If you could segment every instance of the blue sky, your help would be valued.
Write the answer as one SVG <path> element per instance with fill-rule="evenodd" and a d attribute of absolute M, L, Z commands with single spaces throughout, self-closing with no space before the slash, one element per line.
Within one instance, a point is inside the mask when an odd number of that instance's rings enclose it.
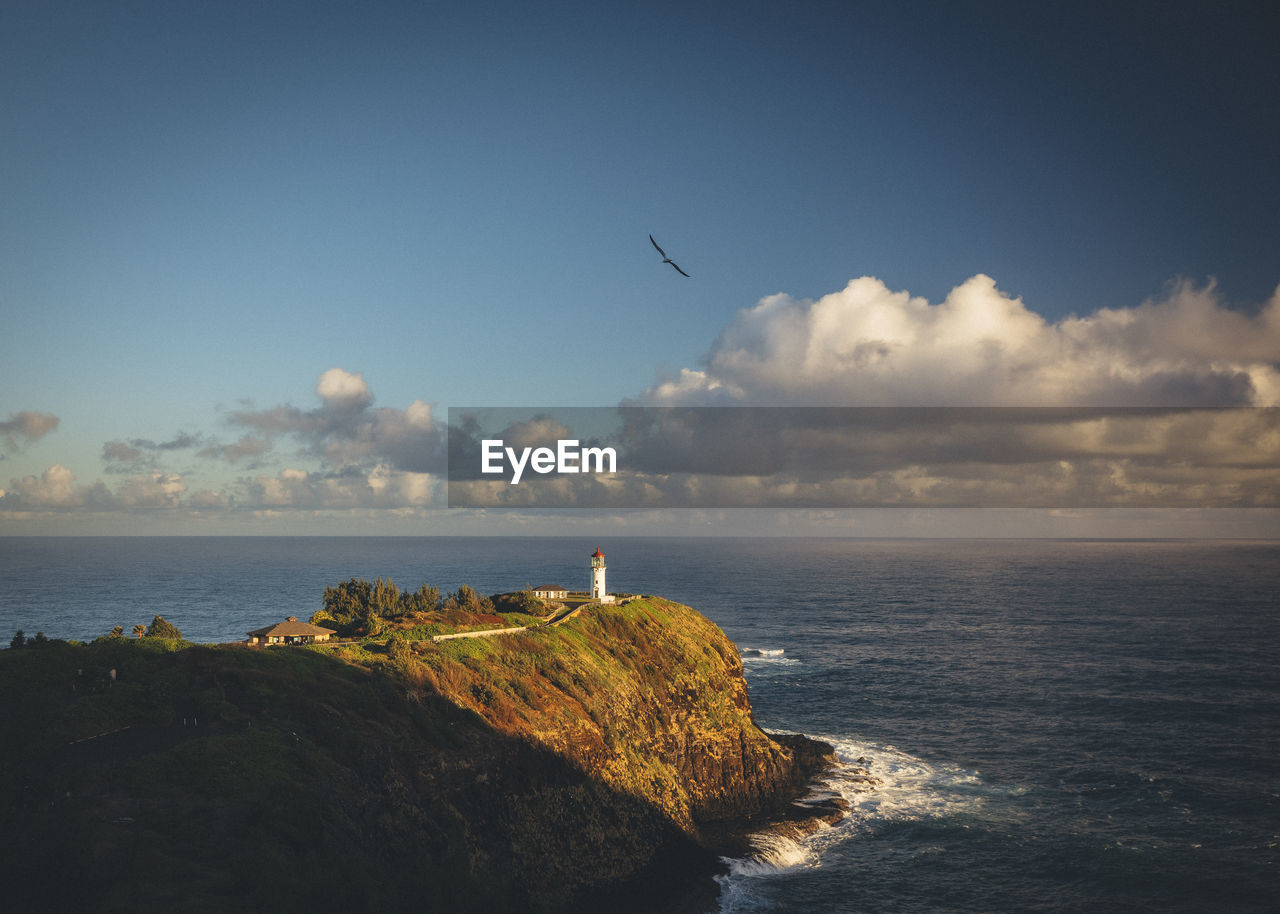
<path fill-rule="evenodd" d="M 0 6 L 0 407 L 0 532 L 338 532 L 351 526 L 407 532 L 483 531 L 486 519 L 443 512 L 404 453 L 448 405 L 609 405 L 634 397 L 698 396 L 731 388 L 753 402 L 802 402 L 816 390 L 762 371 L 745 381 L 734 352 L 772 353 L 777 324 L 749 319 L 761 300 L 781 294 L 786 321 L 815 321 L 812 306 L 865 276 L 936 309 L 975 276 L 988 276 L 1011 324 L 1032 314 L 1056 329 L 1100 312 L 1148 316 L 1150 329 L 1108 370 L 1118 378 L 1159 347 L 1161 378 L 1175 367 L 1195 384 L 1227 364 L 1253 391 L 1223 405 L 1271 405 L 1280 329 L 1265 317 L 1280 279 L 1280 77 L 1263 4 L 831 4 L 13 3 Z M 1235 328 L 1206 349 L 1186 348 L 1197 322 Z M 263 494 L 307 473 L 309 497 Z M 948 384 L 911 376 L 916 406 Z M 692 277 L 687 280 L 659 262 L 649 232 Z M 832 399 L 858 406 L 861 387 L 850 381 Z M 329 422 L 338 407 L 356 409 L 364 424 Z M 394 478 L 395 498 L 368 480 Z"/>

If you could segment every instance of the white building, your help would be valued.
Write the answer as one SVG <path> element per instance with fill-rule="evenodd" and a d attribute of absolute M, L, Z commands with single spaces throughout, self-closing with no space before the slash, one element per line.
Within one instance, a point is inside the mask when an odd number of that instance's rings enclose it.
<path fill-rule="evenodd" d="M 591 599 L 604 603 L 612 603 L 615 599 L 606 591 L 606 581 L 605 576 L 606 572 L 605 555 L 598 547 L 591 559 L 591 569 L 590 588 L 589 592 Z"/>

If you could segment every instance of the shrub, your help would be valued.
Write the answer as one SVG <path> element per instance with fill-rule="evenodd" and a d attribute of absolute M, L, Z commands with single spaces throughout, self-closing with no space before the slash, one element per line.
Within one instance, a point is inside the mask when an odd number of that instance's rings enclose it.
<path fill-rule="evenodd" d="M 159 615 L 155 615 L 152 624 L 146 628 L 145 637 L 180 640 L 183 638 L 182 633 L 173 625 Z"/>
<path fill-rule="evenodd" d="M 518 613 L 532 616 L 541 617 L 546 615 L 548 608 L 544 602 L 533 594 L 531 589 L 519 592 L 498 594 L 493 595 L 490 599 L 496 612 L 503 613 Z"/>

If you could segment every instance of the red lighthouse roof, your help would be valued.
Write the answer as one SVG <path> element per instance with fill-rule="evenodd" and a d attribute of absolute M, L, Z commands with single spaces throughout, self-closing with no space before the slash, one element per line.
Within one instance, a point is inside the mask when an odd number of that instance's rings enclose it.
<path fill-rule="evenodd" d="M 598 547 L 591 557 L 593 558 L 600 557 L 604 557 L 604 553 Z"/>

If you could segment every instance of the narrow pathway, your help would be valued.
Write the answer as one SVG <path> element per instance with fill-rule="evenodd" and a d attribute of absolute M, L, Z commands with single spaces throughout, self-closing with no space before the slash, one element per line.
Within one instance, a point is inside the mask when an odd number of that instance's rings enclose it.
<path fill-rule="evenodd" d="M 599 605 L 587 603 L 579 605 L 535 626 L 513 627 L 509 628 L 462 632 L 432 636 L 430 641 L 439 642 L 453 639 L 466 638 L 487 637 L 515 633 L 548 627 L 556 626 L 579 614 L 588 605 Z"/>
<path fill-rule="evenodd" d="M 506 634 L 510 634 L 527 631 L 528 627 L 514 627 L 509 628 L 461 632 L 457 633 L 436 635 L 431 637 L 432 642 L 439 642 L 452 639 L 467 638 L 486 637 Z"/>

